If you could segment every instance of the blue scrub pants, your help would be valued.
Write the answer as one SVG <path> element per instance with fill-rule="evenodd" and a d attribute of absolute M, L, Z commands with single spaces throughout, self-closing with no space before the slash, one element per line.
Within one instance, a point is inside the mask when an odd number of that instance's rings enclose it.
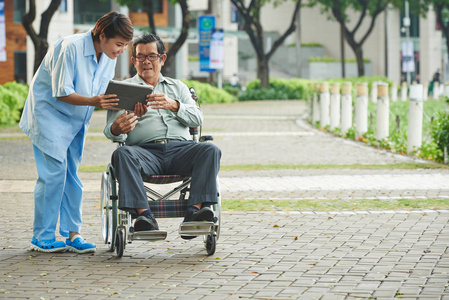
<path fill-rule="evenodd" d="M 77 175 L 77 171 L 80 165 L 85 138 L 83 129 L 76 136 L 67 150 L 67 158 L 62 162 L 46 154 L 33 145 L 34 155 L 38 173 L 38 179 L 34 190 L 35 206 L 33 233 L 34 237 L 39 240 L 54 240 L 58 219 L 59 216 L 60 222 L 59 228 L 61 236 L 69 237 L 69 232 L 80 232 L 82 220 L 82 195 L 83 187 L 81 182 Z"/>

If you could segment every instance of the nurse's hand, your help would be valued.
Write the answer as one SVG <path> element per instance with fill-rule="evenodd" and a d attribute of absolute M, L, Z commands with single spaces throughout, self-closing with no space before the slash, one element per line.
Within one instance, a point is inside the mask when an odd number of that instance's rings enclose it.
<path fill-rule="evenodd" d="M 143 103 L 138 102 L 135 106 L 134 111 L 134 113 L 137 117 L 141 117 L 146 114 L 147 110 L 148 112 L 147 106 L 142 104 Z"/>
<path fill-rule="evenodd" d="M 121 134 L 125 134 L 131 132 L 135 127 L 138 122 L 137 117 L 134 113 L 125 111 L 123 114 L 119 115 L 111 126 L 111 132 L 115 135 L 117 136 Z"/>
<path fill-rule="evenodd" d="M 104 95 L 106 94 L 99 94 L 101 95 L 94 96 L 93 99 L 94 104 L 91 106 L 94 106 L 101 109 L 116 108 L 114 107 L 118 105 L 119 100 L 115 94 L 110 94 Z"/>

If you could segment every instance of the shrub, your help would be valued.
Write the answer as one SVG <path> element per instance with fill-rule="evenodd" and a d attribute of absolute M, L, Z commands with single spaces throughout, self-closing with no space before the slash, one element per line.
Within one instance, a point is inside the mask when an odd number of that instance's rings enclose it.
<path fill-rule="evenodd" d="M 312 81 L 306 79 L 294 78 L 290 79 L 274 78 L 270 78 L 269 83 L 269 88 L 263 89 L 260 88 L 260 80 L 258 79 L 250 81 L 246 86 L 246 90 L 240 93 L 238 97 L 239 101 L 254 100 L 269 100 L 292 99 L 305 99 L 311 91 L 311 86 L 310 88 L 308 84 Z"/>
<path fill-rule="evenodd" d="M 432 124 L 432 136 L 433 140 L 438 147 L 439 150 L 435 158 L 435 159 L 439 161 L 443 161 L 444 157 L 444 147 L 449 151 L 449 113 L 438 113 Z"/>
<path fill-rule="evenodd" d="M 9 82 L 0 87 L 0 125 L 11 125 L 16 123 L 20 119 L 21 113 L 25 103 L 28 92 L 28 85 L 22 84 L 15 82 Z"/>
<path fill-rule="evenodd" d="M 214 87 L 207 83 L 203 83 L 198 81 L 192 80 L 182 80 L 189 88 L 191 87 L 195 88 L 196 93 L 201 103 L 228 103 L 236 101 L 236 97 L 233 96 L 224 90 Z"/>

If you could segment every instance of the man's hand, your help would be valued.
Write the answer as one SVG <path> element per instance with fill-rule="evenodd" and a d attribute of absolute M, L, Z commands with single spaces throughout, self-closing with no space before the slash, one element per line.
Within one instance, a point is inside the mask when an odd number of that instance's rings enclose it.
<path fill-rule="evenodd" d="M 138 117 L 143 117 L 141 116 L 145 115 L 148 110 L 146 105 L 144 105 L 140 102 L 138 102 L 135 106 L 134 110 L 134 114 Z"/>
<path fill-rule="evenodd" d="M 118 105 L 119 99 L 118 99 L 116 94 L 110 94 L 104 95 L 106 94 L 101 94 L 93 97 L 93 102 L 92 106 L 103 109 L 114 108 Z"/>
<path fill-rule="evenodd" d="M 134 113 L 128 113 L 126 110 L 124 113 L 117 117 L 113 124 L 111 126 L 111 132 L 116 136 L 120 135 L 121 134 L 125 134 L 131 132 L 135 127 L 138 122 L 137 117 Z"/>
<path fill-rule="evenodd" d="M 147 102 L 149 106 L 153 109 L 163 109 L 170 110 L 176 113 L 179 109 L 179 105 L 178 101 L 168 98 L 165 94 L 159 93 L 161 94 L 151 94 L 147 95 Z"/>

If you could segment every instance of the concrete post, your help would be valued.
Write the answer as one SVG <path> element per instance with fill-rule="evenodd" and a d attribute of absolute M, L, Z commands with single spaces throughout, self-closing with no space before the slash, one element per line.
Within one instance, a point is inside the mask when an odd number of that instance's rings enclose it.
<path fill-rule="evenodd" d="M 378 84 L 378 90 L 377 113 L 377 120 L 376 139 L 381 140 L 388 138 L 389 134 L 389 107 L 388 88 L 388 84 L 383 82 Z"/>
<path fill-rule="evenodd" d="M 310 93 L 311 89 L 312 91 L 314 87 L 313 83 L 309 82 L 308 84 L 307 103 L 307 114 L 309 119 L 312 120 L 313 112 L 313 93 Z"/>
<path fill-rule="evenodd" d="M 351 82 L 347 82 L 342 85 L 341 100 L 341 133 L 345 136 L 348 130 L 348 129 L 352 127 L 352 84 Z"/>
<path fill-rule="evenodd" d="M 408 130 L 407 153 L 410 153 L 421 147 L 422 142 L 423 112 L 423 103 L 422 99 L 423 91 L 423 87 L 420 83 L 416 85 L 411 86 L 410 91 L 409 117 Z"/>
<path fill-rule="evenodd" d="M 355 120 L 356 134 L 355 138 L 357 139 L 361 136 L 367 132 L 368 116 L 368 88 L 367 83 L 356 83 L 356 111 Z"/>
<path fill-rule="evenodd" d="M 445 97 L 449 97 L 449 82 L 446 82 L 444 86 L 444 95 Z"/>
<path fill-rule="evenodd" d="M 340 96 L 340 86 L 338 83 L 334 83 L 331 85 L 330 100 L 330 129 L 333 130 L 338 127 L 340 126 L 340 110 L 341 112 L 340 105 L 341 101 Z"/>
<path fill-rule="evenodd" d="M 325 128 L 326 126 L 330 125 L 330 102 L 329 85 L 326 81 L 321 84 L 320 91 L 320 122 L 321 128 Z"/>
<path fill-rule="evenodd" d="M 421 99 L 425 100 L 423 101 L 428 100 L 428 85 L 425 81 L 425 83 L 423 83 L 423 98 Z"/>
<path fill-rule="evenodd" d="M 317 82 L 314 87 L 313 99 L 312 118 L 313 125 L 317 125 L 315 124 L 320 121 L 320 114 L 319 95 L 319 85 Z"/>
<path fill-rule="evenodd" d="M 401 101 L 405 101 L 407 100 L 408 90 L 407 82 L 402 82 L 401 89 Z"/>
<path fill-rule="evenodd" d="M 377 82 L 372 82 L 371 88 L 370 101 L 374 103 L 378 102 L 377 101 Z"/>
<path fill-rule="evenodd" d="M 397 101 L 397 98 L 398 92 L 396 83 L 393 83 L 391 88 L 391 92 L 390 99 L 393 101 Z"/>

